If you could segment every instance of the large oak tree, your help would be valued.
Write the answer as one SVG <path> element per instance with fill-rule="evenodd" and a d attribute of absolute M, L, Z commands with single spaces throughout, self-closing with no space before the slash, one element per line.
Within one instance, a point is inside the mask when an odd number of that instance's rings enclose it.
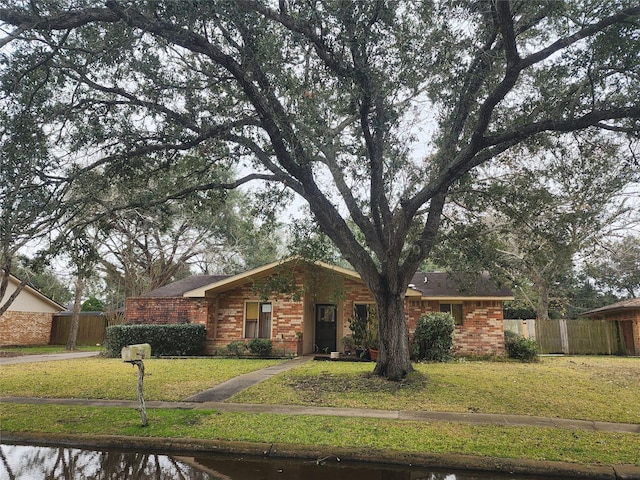
<path fill-rule="evenodd" d="M 449 189 L 471 170 L 525 141 L 533 145 L 540 136 L 591 128 L 603 128 L 619 134 L 637 134 L 640 127 L 639 20 L 640 6 L 634 1 L 599 1 L 531 2 L 480 0 L 472 2 L 354 1 L 178 1 L 29 1 L 9 2 L 0 12 L 9 48 L 42 50 L 39 63 L 15 67 L 46 69 L 56 80 L 65 118 L 59 120 L 58 131 L 64 133 L 66 147 L 78 152 L 91 146 L 96 161 L 82 167 L 110 172 L 151 167 L 150 162 L 169 162 L 166 152 L 200 151 L 213 163 L 234 164 L 244 175 L 232 184 L 209 184 L 201 188 L 231 187 L 256 179 L 279 183 L 306 200 L 318 225 L 362 277 L 377 301 L 380 321 L 380 355 L 375 372 L 396 380 L 411 370 L 402 299 L 412 274 L 433 249 Z"/>

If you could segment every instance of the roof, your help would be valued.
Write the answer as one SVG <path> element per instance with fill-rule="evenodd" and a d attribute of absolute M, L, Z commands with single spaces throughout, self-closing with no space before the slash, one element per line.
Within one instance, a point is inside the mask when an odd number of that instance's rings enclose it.
<path fill-rule="evenodd" d="M 204 286 L 216 283 L 231 276 L 229 275 L 194 275 L 177 281 L 151 291 L 141 296 L 144 297 L 182 297 L 185 293 L 195 289 L 198 289 Z"/>
<path fill-rule="evenodd" d="M 514 298 L 512 292 L 504 286 L 498 287 L 488 274 L 484 273 L 480 275 L 471 274 L 440 272 L 431 272 L 427 273 L 417 272 L 413 277 L 409 287 L 420 292 L 423 298 L 472 299 L 496 299 L 505 300 Z"/>
<path fill-rule="evenodd" d="M 425 273 L 418 272 L 414 276 L 407 291 L 407 296 L 428 299 L 463 299 L 467 300 L 482 299 L 508 300 L 513 299 L 512 292 L 504 287 L 497 287 L 487 274 L 480 275 L 458 274 L 437 272 Z M 142 297 L 185 297 L 200 298 L 243 285 L 250 281 L 254 281 L 272 274 L 277 268 L 285 264 L 296 263 L 297 259 L 274 262 L 236 275 L 203 275 L 188 277 L 147 293 Z M 321 262 L 314 262 L 317 266 L 334 271 L 342 275 L 353 279 L 360 280 L 360 276 L 355 271 Z"/>
<path fill-rule="evenodd" d="M 621 310 L 626 311 L 632 309 L 640 309 L 640 298 L 635 298 L 618 302 L 589 311 L 582 314 L 582 315 L 587 316 L 598 315 Z"/>

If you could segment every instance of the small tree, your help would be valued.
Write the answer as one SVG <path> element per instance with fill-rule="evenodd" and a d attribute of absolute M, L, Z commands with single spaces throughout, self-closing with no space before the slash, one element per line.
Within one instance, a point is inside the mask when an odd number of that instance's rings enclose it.
<path fill-rule="evenodd" d="M 451 356 L 450 352 L 453 345 L 453 335 L 455 327 L 455 321 L 452 315 L 448 313 L 435 312 L 421 316 L 417 323 L 412 345 L 414 358 L 418 360 L 439 361 L 443 362 L 448 360 Z"/>

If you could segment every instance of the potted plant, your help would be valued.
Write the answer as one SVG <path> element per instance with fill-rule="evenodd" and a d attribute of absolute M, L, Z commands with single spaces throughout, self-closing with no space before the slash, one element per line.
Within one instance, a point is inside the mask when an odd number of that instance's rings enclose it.
<path fill-rule="evenodd" d="M 377 310 L 377 308 L 370 306 L 368 307 L 367 324 L 364 345 L 368 352 L 369 356 L 372 361 L 377 361 L 378 356 L 379 342 Z"/>
<path fill-rule="evenodd" d="M 349 326 L 352 333 L 352 337 L 354 344 L 355 354 L 357 358 L 361 358 L 363 354 L 364 350 L 365 339 L 367 330 L 367 319 L 359 316 L 354 312 L 348 320 Z"/>
<path fill-rule="evenodd" d="M 355 349 L 355 341 L 351 335 L 347 335 L 342 338 L 342 344 L 346 355 L 351 355 L 351 354 Z"/>
<path fill-rule="evenodd" d="M 367 305 L 367 316 L 361 316 L 354 313 L 349 319 L 349 327 L 352 332 L 352 336 L 355 344 L 356 354 L 358 358 L 364 358 L 367 354 L 372 360 L 377 358 L 377 353 L 379 341 L 378 336 L 378 326 L 377 309 L 375 305 Z"/>

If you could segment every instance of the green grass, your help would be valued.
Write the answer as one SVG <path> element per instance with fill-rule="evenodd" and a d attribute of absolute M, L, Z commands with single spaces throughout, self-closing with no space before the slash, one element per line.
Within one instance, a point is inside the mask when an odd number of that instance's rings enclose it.
<path fill-rule="evenodd" d="M 568 461 L 585 465 L 640 464 L 640 436 L 632 434 L 573 431 L 564 429 L 511 427 L 446 423 L 426 423 L 375 419 L 314 416 L 288 416 L 269 414 L 225 413 L 213 411 L 149 410 L 149 427 L 141 427 L 139 414 L 133 409 L 40 405 L 0 404 L 3 432 L 16 432 L 185 438 L 308 445 L 315 447 L 338 447 L 368 449 L 415 453 L 450 453 L 523 459 Z"/>
<path fill-rule="evenodd" d="M 232 398 L 231 402 L 308 405 L 339 407 L 355 407 L 394 410 L 415 410 L 515 414 L 632 423 L 640 423 L 640 359 L 628 357 L 546 357 L 539 363 L 527 364 L 511 362 L 467 362 L 418 364 L 415 371 L 403 382 L 391 383 L 371 375 L 372 365 L 364 363 L 330 362 L 309 362 L 296 369 L 280 375 L 244 391 Z"/>
<path fill-rule="evenodd" d="M 119 359 L 89 358 L 49 362 L 3 365 L 0 371 L 0 392 L 5 396 L 51 398 L 86 398 L 136 400 L 138 371 L 136 367 Z M 236 376 L 280 363 L 280 360 L 196 359 L 145 359 L 144 395 L 146 400 L 178 401 L 214 386 Z"/>

